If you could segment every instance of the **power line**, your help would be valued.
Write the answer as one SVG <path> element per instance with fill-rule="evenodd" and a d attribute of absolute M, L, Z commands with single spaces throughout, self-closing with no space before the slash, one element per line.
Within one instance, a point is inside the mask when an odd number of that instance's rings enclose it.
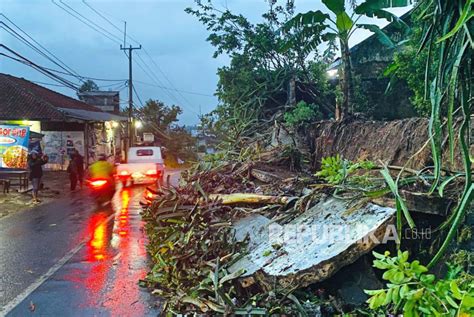
<path fill-rule="evenodd" d="M 123 82 L 128 80 L 126 79 L 108 79 L 100 78 L 85 76 L 80 76 L 81 78 L 95 81 L 112 82 Z M 44 67 L 45 69 L 61 74 L 69 76 L 71 76 L 70 74 L 57 70 L 50 68 Z"/>
<path fill-rule="evenodd" d="M 209 97 L 216 97 L 213 95 L 207 94 L 190 91 L 175 89 L 168 87 L 145 82 L 137 80 L 134 81 L 136 82 L 145 85 L 156 87 L 164 89 L 182 92 L 182 93 L 195 95 Z"/>
<path fill-rule="evenodd" d="M 119 44 L 122 42 L 118 41 L 112 37 L 101 31 L 89 23 L 86 22 L 82 19 L 65 8 L 58 4 L 53 0 L 51 0 L 53 4 L 60 8 L 67 13 L 72 16 L 79 21 L 87 26 L 92 29 L 111 40 L 112 41 Z M 60 0 L 61 4 L 65 4 L 61 1 Z"/>
<path fill-rule="evenodd" d="M 59 58 L 40 43 L 37 41 L 30 35 L 16 24 L 4 14 L 0 12 L 0 15 L 4 17 L 8 22 L 14 26 L 19 30 L 27 37 L 40 47 L 45 51 L 57 61 L 65 67 L 60 66 L 61 68 L 66 70 L 72 74 L 79 76 L 79 74 L 66 64 Z M 6 26 L 6 24 L 2 22 L 5 26 Z"/>
<path fill-rule="evenodd" d="M 143 59 L 141 56 L 142 55 L 137 54 L 138 59 L 140 60 L 143 66 L 144 67 L 139 67 L 144 71 L 145 71 L 150 78 L 156 83 L 159 85 L 163 85 L 163 84 L 156 74 L 153 71 Z M 175 100 L 178 104 L 181 103 L 176 97 L 176 96 L 169 91 L 166 91 L 165 89 L 165 93 L 167 93 L 170 98 Z M 146 68 L 146 72 L 145 70 L 144 68 Z"/>
<path fill-rule="evenodd" d="M 192 108 L 194 108 L 192 104 L 182 93 L 183 91 L 176 88 L 169 78 L 155 61 L 145 48 L 143 48 L 145 53 L 151 61 L 153 65 L 157 68 L 160 73 L 170 85 L 172 88 L 165 87 L 160 80 L 153 71 L 148 65 L 141 57 L 139 53 L 137 52 L 138 57 L 148 70 L 152 74 L 154 75 L 158 83 L 157 87 L 168 90 L 177 92 L 178 94 L 183 100 L 186 103 Z M 114 27 L 115 29 L 124 34 L 124 37 L 128 38 L 140 45 L 139 41 L 138 41 L 129 35 L 124 33 L 119 27 L 104 16 L 90 5 L 84 0 L 82 2 L 88 7 L 101 17 L 108 23 Z M 177 97 L 169 92 L 166 93 L 177 102 L 180 103 Z M 191 111 L 196 112 L 190 109 Z M 144 68 L 140 66 L 140 68 Z"/>
<path fill-rule="evenodd" d="M 0 43 L 0 47 L 4 48 L 4 49 L 18 57 L 19 57 L 19 59 L 8 55 L 3 53 L 0 53 L 0 55 L 4 56 L 11 59 L 29 66 L 39 71 L 54 80 L 64 84 L 70 88 L 75 90 L 78 91 L 78 87 L 73 83 L 68 80 L 61 77 L 45 69 L 41 66 L 35 63 L 18 53 L 6 46 Z"/>
<path fill-rule="evenodd" d="M 177 89 L 176 88 L 168 77 L 160 67 L 154 60 L 145 48 L 144 47 L 144 51 L 151 61 L 162 75 L 165 79 L 170 85 L 184 100 L 186 102 L 191 106 L 192 106 L 191 102 Z"/>
<path fill-rule="evenodd" d="M 81 17 L 101 30 L 112 37 L 114 37 L 120 41 L 122 40 L 115 35 L 102 27 L 96 23 L 86 17 L 70 6 L 62 1 L 63 0 L 59 0 L 59 2 Z"/>
<path fill-rule="evenodd" d="M 30 81 L 36 84 L 45 85 L 59 87 L 64 87 L 68 88 L 70 87 L 61 84 L 57 84 L 49 83 L 38 81 Z"/>
<path fill-rule="evenodd" d="M 36 64 L 25 61 L 11 56 L 4 53 L 0 53 L 0 55 L 6 57 L 10 59 L 28 66 L 38 71 L 49 78 L 53 79 L 53 80 L 58 82 L 61 83 L 67 87 L 77 91 L 79 90 L 74 84 L 64 79 L 41 69 L 41 67 L 36 65 Z"/>
<path fill-rule="evenodd" d="M 142 108 L 144 107 L 144 105 L 141 99 L 134 86 L 132 86 L 133 91 L 137 97 L 139 101 Z"/>
<path fill-rule="evenodd" d="M 24 34 L 52 56 L 56 59 L 54 59 L 49 56 L 40 49 L 33 44 L 27 39 L 13 29 L 2 21 L 0 21 L 0 27 L 2 28 L 11 35 L 15 38 L 19 40 L 32 49 L 65 71 L 61 71 L 43 66 L 41 67 L 47 70 L 65 75 L 74 77 L 83 83 L 85 79 L 88 79 L 98 81 L 123 82 L 127 80 L 123 79 L 108 79 L 89 77 L 80 75 L 68 66 L 63 62 L 56 56 L 51 52 L 39 43 L 31 36 L 17 25 L 15 24 L 3 14 L 0 14 L 8 20 L 12 24 Z M 55 61 L 58 59 L 59 63 Z"/>
<path fill-rule="evenodd" d="M 82 0 L 83 3 L 98 15 L 101 17 L 113 27 L 120 32 L 123 33 L 123 32 L 124 31 L 119 28 L 112 22 L 101 13 L 90 5 L 84 0 Z M 135 44 L 139 44 L 141 43 L 137 43 Z M 125 43 L 124 44 L 125 46 Z"/>
<path fill-rule="evenodd" d="M 157 75 L 141 57 L 137 51 L 137 57 L 141 61 L 135 60 L 135 62 L 144 72 L 153 81 L 157 83 L 157 87 L 164 89 L 164 92 L 179 104 L 182 104 L 172 92 L 176 92 L 183 100 L 186 103 L 191 107 L 188 109 L 196 114 L 198 113 L 192 109 L 194 108 L 189 100 L 183 95 L 181 91 L 176 88 L 171 81 L 159 66 L 153 59 L 146 49 L 144 49 L 145 53 L 168 83 L 170 84 L 172 88 L 165 87 Z M 104 28 L 86 17 L 61 0 L 58 1 L 64 6 L 58 4 L 52 0 L 53 4 L 54 4 L 90 28 L 118 44 L 119 37 Z M 124 38 L 128 38 L 137 43 L 140 43 L 132 37 L 126 34 L 118 27 L 97 10 L 83 0 L 84 4 L 117 30 L 124 34 Z M 141 66 L 140 62 L 143 63 Z M 127 54 L 124 52 L 127 57 Z"/>
<path fill-rule="evenodd" d="M 0 21 L 0 27 L 15 38 L 19 40 L 26 45 L 32 49 L 36 52 L 55 64 L 63 69 L 67 71 L 67 69 L 63 67 L 63 66 L 52 59 L 46 54 L 39 49 L 22 36 L 12 29 L 2 21 Z M 75 76 L 75 75 L 68 72 L 71 76 Z"/>

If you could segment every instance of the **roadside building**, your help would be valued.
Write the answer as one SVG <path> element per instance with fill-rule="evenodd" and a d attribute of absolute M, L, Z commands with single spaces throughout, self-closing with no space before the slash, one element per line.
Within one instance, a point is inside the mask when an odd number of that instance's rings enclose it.
<path fill-rule="evenodd" d="M 120 98 L 119 91 L 88 91 L 86 92 L 82 92 L 77 94 L 80 100 L 88 104 L 96 107 L 105 112 L 117 114 L 120 114 Z"/>
<path fill-rule="evenodd" d="M 116 114 L 105 112 L 94 106 L 72 98 L 33 83 L 25 79 L 6 74 L 0 73 L 0 123 L 25 125 L 30 127 L 30 130 L 41 135 L 41 144 L 42 152 L 48 155 L 50 160 L 46 168 L 53 169 L 65 169 L 68 163 L 68 159 L 73 149 L 77 149 L 85 158 L 86 162 L 94 161 L 98 153 L 104 153 L 112 158 L 122 155 L 123 144 L 126 133 L 122 125 L 128 119 Z"/>
<path fill-rule="evenodd" d="M 396 21 L 392 22 L 382 29 L 387 36 L 395 45 L 391 46 L 381 42 L 375 33 L 364 40 L 350 48 L 350 54 L 353 70 L 354 80 L 354 84 L 357 85 L 356 90 L 360 92 L 359 97 L 359 103 L 364 103 L 363 107 L 371 109 L 364 109 L 371 113 L 375 119 L 397 119 L 411 117 L 416 115 L 410 101 L 411 93 L 409 87 L 404 83 L 399 82 L 392 87 L 391 91 L 387 91 L 387 87 L 390 81 L 390 77 L 384 76 L 384 72 L 387 68 L 393 62 L 396 52 L 404 49 L 404 44 L 408 37 L 409 33 L 408 27 L 411 23 L 410 16 L 411 11 L 399 18 L 406 24 Z M 342 71 L 342 61 L 338 57 L 328 69 L 328 73 L 337 83 L 338 79 L 338 72 Z M 358 109 L 352 109 L 357 112 Z"/>

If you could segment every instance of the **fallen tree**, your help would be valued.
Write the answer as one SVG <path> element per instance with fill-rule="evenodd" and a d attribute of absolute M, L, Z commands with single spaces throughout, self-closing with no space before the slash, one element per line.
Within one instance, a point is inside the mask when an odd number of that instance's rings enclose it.
<path fill-rule="evenodd" d="M 322 305 L 332 305 L 337 312 L 344 313 L 333 297 L 318 296 L 311 287 L 328 279 L 342 267 L 350 264 L 377 246 L 386 235 L 388 226 L 393 224 L 397 201 L 387 180 L 380 176 L 380 171 L 403 172 L 399 181 L 400 193 L 410 210 L 422 210 L 425 205 L 434 214 L 445 215 L 449 206 L 440 204 L 428 197 L 419 197 L 410 193 L 426 190 L 432 177 L 430 169 L 421 171 L 399 166 L 386 166 L 365 160 L 351 161 L 339 156 L 324 160 L 317 175 L 309 171 L 305 155 L 291 145 L 298 142 L 277 142 L 271 146 L 260 139 L 250 143 L 244 151 L 205 161 L 185 173 L 183 186 L 161 190 L 161 194 L 143 214 L 150 243 L 148 249 L 154 265 L 145 282 L 166 302 L 164 311 L 177 313 L 190 312 L 230 314 L 305 314 Z M 281 235 L 289 228 L 303 224 L 309 228 L 317 224 L 340 226 L 367 223 L 366 229 L 357 231 L 350 226 L 348 232 L 358 232 L 349 238 L 321 245 L 310 239 L 287 241 Z M 455 178 L 443 188 L 445 197 L 455 199 L 457 187 Z M 398 154 L 407 157 L 413 156 L 417 146 L 401 148 Z M 271 226 L 281 229 L 280 240 L 271 242 Z M 377 152 L 373 152 L 371 157 L 376 159 Z M 411 127 L 412 121 L 405 121 Z"/>

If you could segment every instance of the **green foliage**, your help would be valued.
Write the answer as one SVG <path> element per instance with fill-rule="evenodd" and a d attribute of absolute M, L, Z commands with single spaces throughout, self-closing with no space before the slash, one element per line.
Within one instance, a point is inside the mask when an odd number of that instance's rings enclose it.
<path fill-rule="evenodd" d="M 384 271 L 383 279 L 387 281 L 387 289 L 365 290 L 370 297 L 367 302 L 373 311 L 385 306 L 383 311 L 395 314 L 402 313 L 405 317 L 418 316 L 472 316 L 474 312 L 474 288 L 471 280 L 459 275 L 460 271 L 452 266 L 446 279 L 437 280 L 433 274 L 428 274 L 428 269 L 417 260 L 410 262 L 408 251 L 403 252 L 399 251 L 397 256 L 390 257 L 390 252 L 386 251 L 384 255 L 373 252 L 375 258 L 373 266 Z"/>
<path fill-rule="evenodd" d="M 178 116 L 182 113 L 182 109 L 175 105 L 169 106 L 158 100 L 149 99 L 143 107 L 135 110 L 135 117 L 143 123 L 143 127 L 139 132 L 149 132 L 154 134 L 155 140 L 165 147 L 165 153 L 167 157 L 167 162 L 174 165 L 179 158 L 187 161 L 196 159 L 194 149 L 196 141 L 186 129 L 175 124 L 178 120 Z"/>
<path fill-rule="evenodd" d="M 344 162 L 341 158 L 339 154 L 335 155 L 337 156 L 332 156 L 326 157 L 322 159 L 321 170 L 315 175 L 322 178 L 327 182 L 331 184 L 338 184 L 343 181 L 345 177 L 345 173 Z"/>
<path fill-rule="evenodd" d="M 155 133 L 158 138 L 169 129 L 172 124 L 178 121 L 178 117 L 182 112 L 181 107 L 175 105 L 169 106 L 162 102 L 163 101 L 149 99 L 145 104 L 144 107 L 137 109 L 135 114 L 137 118 L 143 122 L 145 129 L 149 129 L 151 132 Z"/>
<path fill-rule="evenodd" d="M 271 1 L 269 10 L 262 15 L 262 19 L 256 23 L 252 23 L 245 17 L 227 10 L 222 11 L 215 6 L 211 0 L 196 2 L 195 7 L 186 9 L 187 13 L 193 15 L 206 26 L 210 33 L 208 40 L 215 48 L 214 58 L 225 53 L 230 57 L 230 64 L 219 68 L 217 73 L 219 78 L 216 94 L 219 99 L 219 104 L 215 111 L 205 116 L 203 128 L 207 128 L 220 139 L 229 143 L 228 148 L 240 147 L 240 139 L 247 138 L 263 130 L 274 122 L 275 115 L 284 111 L 288 100 L 287 89 L 290 82 L 306 83 L 305 94 L 314 98 L 312 102 L 324 108 L 328 112 L 332 111 L 325 71 L 319 63 L 319 56 L 316 61 L 309 59 L 304 47 L 306 42 L 303 37 L 299 38 L 293 33 L 278 32 L 279 28 L 293 16 L 293 3 L 284 1 Z M 291 39 L 293 43 L 287 50 L 282 51 L 281 47 Z M 313 32 L 312 36 L 319 37 L 318 33 Z"/>
<path fill-rule="evenodd" d="M 322 114 L 317 106 L 313 104 L 308 104 L 304 101 L 300 101 L 291 111 L 285 113 L 284 116 L 285 123 L 289 126 L 294 127 L 306 126 L 312 122 L 322 119 Z"/>
<path fill-rule="evenodd" d="M 442 1 L 427 0 L 419 2 L 422 10 L 415 20 L 422 26 L 422 34 L 418 52 L 422 52 L 427 54 L 424 80 L 426 96 L 429 90 L 429 100 L 431 105 L 429 126 L 430 142 L 434 168 L 433 170 L 434 178 L 429 194 L 433 193 L 440 186 L 442 165 L 446 162 L 442 156 L 443 135 L 442 130 L 442 121 L 446 115 L 446 129 L 448 133 L 449 161 L 454 162 L 454 143 L 458 142 L 461 156 L 464 164 L 464 187 L 452 214 L 442 228 L 449 226 L 448 235 L 427 267 L 433 267 L 441 258 L 456 235 L 474 196 L 474 185 L 472 181 L 471 161 L 469 147 L 471 133 L 469 127 L 471 119 L 473 87 L 472 76 L 474 72 L 472 60 L 474 51 L 474 45 L 472 37 L 472 31 L 474 23 L 472 5 L 472 0 L 462 0 Z M 454 118 L 458 110 L 462 116 L 462 122 L 457 141 L 454 135 Z M 407 5 L 414 1 L 404 0 L 399 0 L 396 5 Z M 437 67 L 435 71 L 430 71 L 433 66 Z"/>
<path fill-rule="evenodd" d="M 422 40 L 423 34 L 423 22 L 416 18 L 426 7 L 426 4 L 421 3 L 411 14 L 411 31 L 408 40 L 405 44 L 404 48 L 395 53 L 393 62 L 385 70 L 384 75 L 391 77 L 389 89 L 394 85 L 396 80 L 405 82 L 412 94 L 410 99 L 413 107 L 420 116 L 429 116 L 431 112 L 431 106 L 424 83 L 426 77 L 433 78 L 438 66 L 438 60 L 437 56 L 432 56 L 432 61 L 429 65 L 425 64 L 429 57 L 429 50 L 422 50 L 418 52 L 419 44 Z"/>
<path fill-rule="evenodd" d="M 401 218 L 402 212 L 410 227 L 410 228 L 414 228 L 415 224 L 406 205 L 404 201 L 401 197 L 398 190 L 398 185 L 399 177 L 394 181 L 387 167 L 384 166 L 381 173 L 385 180 L 390 190 L 395 198 L 397 211 L 396 215 L 397 221 L 397 228 L 400 235 L 402 223 L 402 216 Z"/>
<path fill-rule="evenodd" d="M 352 12 L 346 6 L 344 0 L 323 0 L 322 2 L 331 13 L 335 15 L 335 20 L 329 15 L 319 10 L 300 13 L 286 23 L 283 29 L 286 33 L 295 35 L 282 47 L 286 49 L 295 45 L 295 38 L 299 39 L 304 38 L 304 51 L 307 52 L 314 50 L 323 42 L 329 43 L 330 48 L 338 41 L 343 69 L 342 78 L 340 82 L 342 94 L 342 106 L 343 114 L 353 110 L 354 100 L 353 101 L 354 87 L 352 72 L 352 64 L 350 59 L 349 46 L 349 40 L 355 29 L 360 28 L 367 29 L 374 33 L 380 42 L 394 48 L 394 44 L 388 36 L 376 25 L 372 24 L 363 24 L 358 22 L 361 16 L 382 18 L 391 21 L 399 21 L 398 17 L 388 11 L 384 10 L 390 5 L 387 1 L 369 0 L 357 5 L 356 1 L 350 1 Z M 397 2 L 389 3 L 394 6 L 399 4 Z M 320 36 L 315 36 L 315 34 L 320 34 Z"/>
<path fill-rule="evenodd" d="M 421 49 L 426 48 L 433 53 L 429 55 L 438 57 L 438 68 L 433 79 L 426 78 L 425 86 L 430 88 L 431 113 L 430 124 L 430 133 L 432 154 L 434 165 L 434 180 L 430 192 L 434 191 L 439 185 L 441 176 L 441 168 L 443 161 L 441 150 L 443 139 L 441 124 L 443 117 L 443 104 L 446 104 L 446 109 L 449 152 L 449 161 L 454 161 L 454 117 L 458 108 L 462 111 L 462 122 L 458 137 L 459 146 L 464 165 L 464 171 L 465 179 L 464 188 L 450 221 L 451 226 L 444 242 L 428 266 L 432 267 L 443 255 L 461 224 L 474 196 L 474 186 L 472 182 L 471 162 L 469 148 L 471 132 L 469 128 L 471 117 L 471 111 L 473 90 L 472 76 L 474 72 L 472 60 L 474 51 L 474 44 L 472 38 L 472 31 L 474 23 L 472 5 L 472 0 L 455 0 L 451 1 L 430 1 L 425 11 L 420 15 L 420 19 L 429 21 L 424 28 L 424 34 Z M 428 58 L 427 65 L 433 62 L 434 58 Z"/>
<path fill-rule="evenodd" d="M 99 90 L 99 88 L 97 84 L 93 81 L 91 80 L 87 80 L 80 86 L 79 91 L 80 93 L 84 92 L 97 91 Z"/>
<path fill-rule="evenodd" d="M 179 159 L 183 160 L 187 163 L 197 160 L 195 147 L 196 145 L 196 140 L 184 127 L 176 126 L 172 126 L 168 131 L 169 139 L 163 140 L 163 144 L 166 148 L 166 154 L 171 154 L 175 162 Z"/>
<path fill-rule="evenodd" d="M 377 166 L 372 162 L 367 160 L 356 162 L 352 162 L 348 160 L 343 160 L 338 153 L 336 156 L 331 157 L 326 157 L 322 159 L 322 163 L 321 170 L 315 175 L 322 178 L 328 183 L 337 185 L 342 183 L 346 180 L 358 170 L 369 170 L 374 168 Z"/>

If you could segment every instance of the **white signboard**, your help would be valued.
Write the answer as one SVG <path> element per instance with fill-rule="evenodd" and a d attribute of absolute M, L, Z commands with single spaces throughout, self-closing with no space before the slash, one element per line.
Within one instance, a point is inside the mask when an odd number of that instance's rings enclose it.
<path fill-rule="evenodd" d="M 43 141 L 43 152 L 48 155 L 49 159 L 49 164 L 55 164 L 57 168 L 59 164 L 63 168 L 67 164 L 68 160 L 74 149 L 78 150 L 81 155 L 84 155 L 84 132 L 80 131 L 43 131 L 40 133 L 44 134 Z"/>
<path fill-rule="evenodd" d="M 143 142 L 148 142 L 146 143 L 154 142 L 154 134 L 152 133 L 144 132 L 143 135 Z"/>

